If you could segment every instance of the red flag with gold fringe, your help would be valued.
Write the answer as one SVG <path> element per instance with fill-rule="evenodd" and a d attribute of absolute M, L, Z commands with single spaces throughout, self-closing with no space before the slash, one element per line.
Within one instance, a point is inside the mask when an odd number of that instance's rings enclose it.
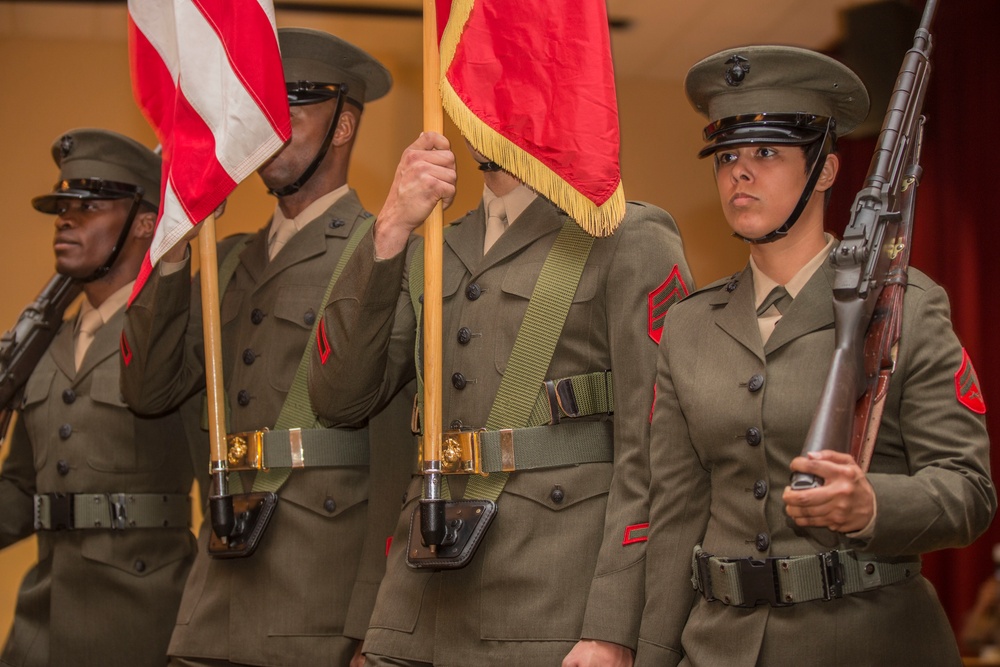
<path fill-rule="evenodd" d="M 522 0 L 437 0 L 438 24 L 441 58 L 441 91 L 444 108 L 471 145 L 571 215 L 585 231 L 597 237 L 613 233 L 626 211 L 620 174 L 618 113 L 605 0 L 549 0 L 527 3 Z"/>

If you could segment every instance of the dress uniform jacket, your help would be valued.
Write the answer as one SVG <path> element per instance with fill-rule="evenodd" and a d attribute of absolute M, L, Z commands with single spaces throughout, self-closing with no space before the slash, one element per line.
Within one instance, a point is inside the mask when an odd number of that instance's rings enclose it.
<path fill-rule="evenodd" d="M 385 544 L 408 473 L 386 449 L 396 443 L 409 444 L 409 402 L 403 397 L 371 425 L 372 462 L 391 462 L 402 470 L 394 485 L 390 472 L 371 476 L 367 467 L 309 468 L 294 471 L 280 490 L 278 506 L 256 552 L 249 557 L 219 560 L 206 554 L 209 521 L 202 530 L 198 556 L 183 597 L 170 650 L 170 655 L 222 659 L 254 665 L 347 664 L 354 645 L 347 637 L 361 637 L 366 628 L 385 561 Z M 223 367 L 231 433 L 273 427 L 288 393 L 334 269 L 355 226 L 369 216 L 352 190 L 292 237 L 271 262 L 267 258 L 267 227 L 259 231 L 241 252 L 240 261 L 221 300 Z M 139 411 L 154 412 L 165 409 L 204 386 L 200 292 L 184 270 L 167 276 L 155 275 L 128 310 L 125 334 L 132 358 L 124 366 L 123 387 L 127 401 Z M 369 498 L 391 497 L 383 529 L 367 528 L 377 524 L 376 507 L 369 507 Z M 220 262 L 236 240 L 229 238 L 219 245 Z"/>
<path fill-rule="evenodd" d="M 8 456 L 0 476 L 0 545 L 6 546 L 31 534 L 34 529 L 33 493 L 95 493 L 189 494 L 194 474 L 178 411 L 145 420 L 130 412 L 120 395 L 118 350 L 124 308 L 97 331 L 78 372 L 74 363 L 73 321 L 66 321 L 28 380 L 21 411 L 14 427 Z M 162 665 L 186 578 L 194 558 L 195 544 L 188 526 L 172 528 L 95 529 L 38 531 L 38 562 L 27 574 L 19 591 L 13 628 L 1 660 L 4 665 L 88 667 Z"/>
<path fill-rule="evenodd" d="M 613 237 L 595 239 L 547 373 L 549 380 L 613 368 L 616 413 L 613 418 L 614 450 L 618 471 L 613 485 L 610 462 L 512 472 L 498 501 L 498 513 L 473 561 L 463 569 L 436 573 L 408 568 L 404 561 L 410 519 L 421 493 L 419 476 L 410 485 L 389 553 L 389 563 L 364 647 L 368 652 L 448 665 L 556 665 L 582 635 L 635 646 L 638 627 L 638 605 L 642 595 L 644 544 L 641 539 L 622 545 L 629 526 L 645 523 L 649 418 L 656 344 L 649 334 L 649 299 L 676 265 L 685 284 L 691 284 L 676 226 L 665 212 L 653 206 L 630 204 L 624 221 Z M 539 196 L 483 256 L 485 217 L 482 205 L 446 231 L 443 260 L 444 374 L 443 416 L 445 426 L 482 427 L 486 421 L 541 268 L 567 216 Z M 361 418 L 414 374 L 415 321 L 403 257 L 375 262 L 371 236 L 359 246 L 346 279 L 337 284 L 324 317 L 331 350 L 324 364 L 314 355 L 310 388 L 315 408 L 329 418 L 348 423 Z M 448 477 L 453 498 L 461 497 L 466 478 Z M 342 374 L 355 379 L 351 384 L 336 383 Z"/>
<path fill-rule="evenodd" d="M 667 315 L 659 362 L 651 445 L 651 526 L 647 565 L 647 597 L 637 658 L 638 665 L 914 665 L 960 665 L 953 635 L 932 586 L 921 576 L 829 601 L 819 600 L 780 607 L 739 608 L 706 599 L 692 589 L 692 550 L 698 544 L 716 556 L 757 559 L 820 553 L 829 550 L 806 535 L 787 517 L 781 495 L 790 478 L 789 463 L 800 452 L 825 379 L 834 344 L 831 265 L 827 263 L 813 275 L 782 316 L 766 345 L 762 345 L 755 313 L 753 279 L 749 268 L 731 281 L 718 283 L 677 304 Z M 905 294 L 901 344 L 868 477 L 876 493 L 877 515 L 869 539 L 845 539 L 844 546 L 864 553 L 916 561 L 923 552 L 968 544 L 987 528 L 997 503 L 989 472 L 989 444 L 983 417 L 958 402 L 955 382 L 965 354 L 952 329 L 946 292 L 913 268 Z"/>

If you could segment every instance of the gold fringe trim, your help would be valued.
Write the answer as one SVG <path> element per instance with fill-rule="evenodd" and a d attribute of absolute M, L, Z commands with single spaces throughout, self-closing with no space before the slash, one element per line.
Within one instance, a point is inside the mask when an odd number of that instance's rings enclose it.
<path fill-rule="evenodd" d="M 441 79 L 444 80 L 444 75 L 454 58 L 457 46 L 476 0 L 453 0 L 447 23 L 442 35 L 439 50 L 441 69 Z"/>
<path fill-rule="evenodd" d="M 601 205 L 597 205 L 532 155 L 495 131 L 485 123 L 467 107 L 447 80 L 446 73 L 454 57 L 459 39 L 476 0 L 454 0 L 450 16 L 441 41 L 441 70 L 440 85 L 443 107 L 464 136 L 479 152 L 500 164 L 517 178 L 562 209 L 587 233 L 596 237 L 607 237 L 615 231 L 624 217 L 626 208 L 623 186 L 620 180 L 613 194 Z"/>

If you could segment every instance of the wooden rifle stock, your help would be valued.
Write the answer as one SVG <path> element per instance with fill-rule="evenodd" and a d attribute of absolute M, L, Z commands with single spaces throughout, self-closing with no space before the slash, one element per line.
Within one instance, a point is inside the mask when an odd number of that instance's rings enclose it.
<path fill-rule="evenodd" d="M 62 322 L 64 312 L 79 294 L 81 290 L 79 283 L 66 276 L 57 274 L 51 278 L 32 303 L 23 309 L 14 326 L 0 337 L 0 438 L 5 437 L 11 416 L 20 403 L 24 387 L 29 377 L 54 338 Z"/>
<path fill-rule="evenodd" d="M 922 171 L 919 163 L 924 119 L 921 114 L 929 75 L 930 25 L 938 0 L 928 0 L 912 46 L 905 56 L 883 124 L 866 182 L 855 200 L 851 220 L 832 259 L 836 267 L 833 288 L 835 320 L 835 351 L 828 375 L 801 454 L 826 450 L 851 453 L 864 471 L 868 469 L 879 426 L 884 398 L 895 363 L 895 354 L 901 332 L 902 305 L 909 259 L 916 189 Z M 822 478 L 804 473 L 793 473 L 790 486 L 797 491 L 823 485 Z"/>

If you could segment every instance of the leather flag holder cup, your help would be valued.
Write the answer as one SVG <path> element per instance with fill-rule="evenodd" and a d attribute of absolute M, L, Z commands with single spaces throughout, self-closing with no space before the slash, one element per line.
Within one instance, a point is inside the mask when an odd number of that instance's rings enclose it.
<path fill-rule="evenodd" d="M 259 493 L 237 494 L 232 495 L 235 524 L 230 535 L 222 539 L 211 529 L 208 550 L 210 555 L 215 558 L 237 558 L 250 556 L 256 549 L 277 505 L 278 495 L 272 492 L 257 492 Z"/>
<path fill-rule="evenodd" d="M 418 504 L 411 517 L 406 556 L 407 566 L 416 569 L 447 570 L 464 568 L 471 561 L 496 515 L 497 509 L 495 502 L 488 500 L 460 500 L 445 502 L 445 534 L 441 544 L 434 551 L 424 543 L 421 531 L 421 511 L 424 505 Z"/>

